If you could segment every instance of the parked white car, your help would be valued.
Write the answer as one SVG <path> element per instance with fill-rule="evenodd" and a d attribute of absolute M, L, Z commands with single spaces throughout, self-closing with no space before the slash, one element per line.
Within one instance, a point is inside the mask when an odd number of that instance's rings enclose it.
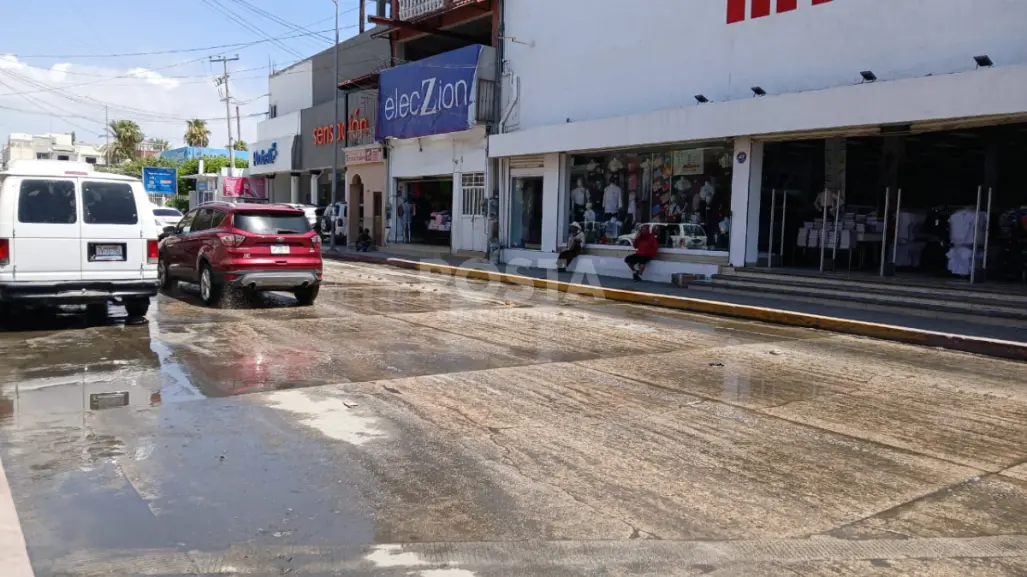
<path fill-rule="evenodd" d="M 181 212 L 176 209 L 169 207 L 164 207 L 154 206 L 153 211 L 154 219 L 158 232 L 169 226 L 176 226 L 183 216 Z"/>
<path fill-rule="evenodd" d="M 287 206 L 298 209 L 303 211 L 312 229 L 315 228 L 318 218 L 317 211 L 318 207 L 316 205 L 295 203 L 281 203 Z"/>
<path fill-rule="evenodd" d="M 109 173 L 95 172 L 92 165 L 85 163 L 45 160 L 12 161 L 8 169 L 0 173 L 0 317 L 5 309 L 60 305 L 86 305 L 89 315 L 106 316 L 108 302 L 121 302 L 131 318 L 145 317 L 152 297 L 158 293 L 158 233 L 151 203 L 139 179 Z"/>
<path fill-rule="evenodd" d="M 703 250 L 707 249 L 707 235 L 702 225 L 691 223 L 646 223 L 637 226 L 633 232 L 618 237 L 617 245 L 626 246 L 632 246 L 640 230 L 644 227 L 648 227 L 657 238 L 661 239 L 661 245 L 667 248 L 679 248 Z"/>

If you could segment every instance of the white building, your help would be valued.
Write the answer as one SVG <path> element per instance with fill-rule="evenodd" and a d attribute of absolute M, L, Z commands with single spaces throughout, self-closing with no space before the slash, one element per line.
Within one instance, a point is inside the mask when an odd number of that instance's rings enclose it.
<path fill-rule="evenodd" d="M 505 259 L 522 258 L 551 267 L 572 222 L 585 222 L 589 245 L 577 264 L 588 262 L 601 274 L 630 275 L 621 260 L 632 249 L 615 245 L 636 224 L 659 221 L 686 225 L 661 238 L 663 247 L 647 278 L 667 281 L 675 271 L 706 275 L 767 260 L 769 247 L 775 258 L 796 267 L 817 267 L 818 239 L 837 226 L 842 262 L 848 257 L 854 269 L 876 270 L 878 255 L 929 275 L 933 270 L 927 259 L 940 247 L 954 273 L 951 251 L 961 247 L 944 233 L 919 227 L 914 234 L 904 224 L 942 207 L 975 206 L 978 188 L 994 191 L 992 213 L 997 216 L 1027 204 L 1022 165 L 1027 140 L 1027 43 L 1024 39 L 1027 3 L 1017 0 L 906 0 L 899 2 L 856 0 L 647 0 L 643 3 L 584 0 L 522 0 L 504 3 L 504 133 L 489 137 L 488 156 L 501 159 L 501 226 Z M 904 188 L 899 223 L 904 223 L 896 242 L 883 227 L 894 215 L 897 188 Z M 823 199 L 842 193 L 844 210 L 823 220 Z M 528 230 L 541 229 L 541 242 L 528 242 Z"/>
<path fill-rule="evenodd" d="M 313 105 L 313 63 L 308 58 L 269 76 L 269 117 L 257 124 L 257 141 L 248 144 L 251 154 L 250 172 L 255 176 L 260 175 L 266 177 L 268 198 L 273 202 L 288 202 L 297 203 L 307 201 L 301 195 L 298 167 L 300 125 L 301 111 Z"/>
<path fill-rule="evenodd" d="M 7 144 L 3 148 L 3 165 L 7 166 L 10 161 L 25 159 L 43 159 L 62 160 L 102 165 L 106 162 L 102 151 L 98 146 L 75 141 L 74 134 L 50 134 L 34 135 L 22 133 L 10 133 Z"/>

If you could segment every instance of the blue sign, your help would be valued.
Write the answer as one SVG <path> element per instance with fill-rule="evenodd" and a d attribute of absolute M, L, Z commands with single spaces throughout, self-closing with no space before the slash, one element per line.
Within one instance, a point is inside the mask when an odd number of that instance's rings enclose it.
<path fill-rule="evenodd" d="M 268 149 L 255 151 L 253 154 L 253 165 L 257 166 L 274 164 L 274 163 L 278 156 L 277 143 L 273 141 Z"/>
<path fill-rule="evenodd" d="M 173 195 L 177 194 L 177 168 L 142 167 L 142 178 L 145 191 L 152 194 Z"/>
<path fill-rule="evenodd" d="M 470 110 L 475 98 L 475 81 L 479 57 L 482 50 L 482 45 L 472 45 L 384 70 L 380 73 L 379 84 L 378 111 L 376 123 L 376 139 L 395 138 L 412 138 L 468 130 L 471 126 Z"/>

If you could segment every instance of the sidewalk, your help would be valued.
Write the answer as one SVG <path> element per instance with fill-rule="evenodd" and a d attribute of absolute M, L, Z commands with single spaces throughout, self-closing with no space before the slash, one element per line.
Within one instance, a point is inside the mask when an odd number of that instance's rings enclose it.
<path fill-rule="evenodd" d="M 1027 330 L 1013 327 L 875 310 L 853 306 L 837 306 L 734 294 L 726 292 L 693 292 L 668 284 L 632 280 L 606 276 L 559 273 L 552 269 L 529 268 L 507 269 L 501 266 L 499 272 L 559 283 L 559 290 L 565 290 L 569 284 L 601 287 L 620 294 L 606 296 L 615 299 L 738 317 L 801 326 L 810 326 L 854 334 L 990 354 L 1010 358 L 1009 354 L 988 353 L 988 347 L 954 345 L 963 338 L 997 340 L 1021 349 L 1011 357 L 1027 359 Z M 415 268 L 419 261 L 422 265 L 441 264 L 440 259 L 425 259 L 386 252 L 360 253 L 344 249 L 325 253 L 325 258 L 343 261 L 352 261 Z M 492 271 L 495 277 L 495 267 L 486 262 L 450 256 L 442 259 L 447 265 L 463 270 Z M 952 338 L 938 340 L 915 334 L 902 335 L 903 328 L 909 332 L 925 332 Z M 857 325 L 872 325 L 879 328 L 898 329 L 885 331 L 873 330 Z M 666 304 L 659 297 L 670 297 L 675 302 Z M 441 273 L 450 274 L 454 272 L 439 269 Z M 507 282 L 516 282 L 512 279 L 498 278 Z"/>

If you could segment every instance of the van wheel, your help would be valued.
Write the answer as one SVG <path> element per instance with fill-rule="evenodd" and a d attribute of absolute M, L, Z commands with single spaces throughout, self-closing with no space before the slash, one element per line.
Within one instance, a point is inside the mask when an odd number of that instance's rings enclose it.
<path fill-rule="evenodd" d="M 124 303 L 128 317 L 137 319 L 146 317 L 150 304 L 150 299 L 146 298 L 144 299 L 138 299 L 126 300 Z"/>
<path fill-rule="evenodd" d="M 86 320 L 88 325 L 103 325 L 107 323 L 108 315 L 108 307 L 107 303 L 94 303 L 86 306 Z"/>
<path fill-rule="evenodd" d="M 220 303 L 223 292 L 223 286 L 215 281 L 211 267 L 205 263 L 201 267 L 200 282 L 200 293 L 201 299 L 206 306 L 216 306 Z"/>
<path fill-rule="evenodd" d="M 169 273 L 166 258 L 160 257 L 158 264 L 158 274 L 159 288 L 164 291 L 169 292 L 174 289 L 177 283 L 178 282 L 171 278 Z"/>
<path fill-rule="evenodd" d="M 313 286 L 295 290 L 294 295 L 300 306 L 309 306 L 313 305 L 319 293 L 319 285 Z"/>

